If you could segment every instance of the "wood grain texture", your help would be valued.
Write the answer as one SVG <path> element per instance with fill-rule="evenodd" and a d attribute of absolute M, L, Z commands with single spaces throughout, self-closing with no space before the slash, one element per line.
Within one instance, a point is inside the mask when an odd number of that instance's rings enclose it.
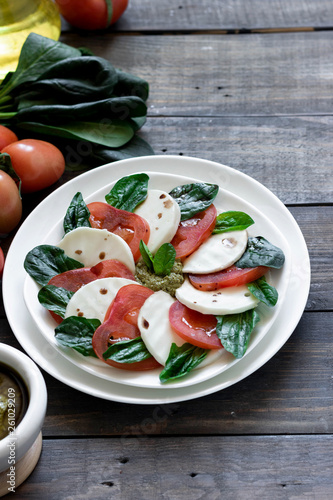
<path fill-rule="evenodd" d="M 324 27 L 328 25 L 328 20 L 333 18 L 333 6 L 329 0 L 322 0 L 318 2 L 307 0 L 264 0 L 211 0 L 203 4 L 202 0 L 171 0 L 167 2 L 150 0 L 130 0 L 128 7 L 122 17 L 109 31 L 144 31 L 149 32 L 164 31 L 204 31 L 208 30 L 221 31 L 236 31 L 270 29 L 295 29 L 299 28 Z M 63 31 L 71 29 L 68 24 L 63 23 Z"/>
<path fill-rule="evenodd" d="M 192 117 L 188 118 L 174 117 L 166 118 L 150 117 L 141 132 L 141 136 L 151 144 L 156 154 L 173 154 L 203 158 L 227 165 L 243 172 L 259 181 L 279 197 L 284 204 L 318 204 L 333 203 L 333 182 L 332 169 L 333 139 L 331 131 L 333 126 L 333 117 L 327 116 L 306 117 L 230 117 L 208 118 Z M 223 188 L 225 178 L 221 184 Z"/>
<path fill-rule="evenodd" d="M 154 116 L 211 116 L 305 115 L 332 114 L 331 96 L 332 92 L 333 54 L 331 47 L 331 32 L 314 32 L 259 35 L 229 36 L 202 35 L 198 36 L 144 36 L 96 35 L 89 39 L 89 48 L 97 55 L 108 59 L 115 65 L 146 79 L 150 84 L 149 115 Z M 79 47 L 85 44 L 85 36 L 65 34 L 60 39 L 66 43 Z"/>
<path fill-rule="evenodd" d="M 101 500 L 109 497 L 115 500 L 183 500 L 204 499 L 215 500 L 271 498 L 278 500 L 292 499 L 299 500 L 306 498 L 329 500 L 333 488 L 332 468 L 333 436 L 284 436 L 250 437 L 238 436 L 222 437 L 212 436 L 203 438 L 180 437 L 119 440 L 115 439 L 55 440 L 44 442 L 43 452 L 39 464 L 27 482 L 17 490 L 21 500 L 28 498 L 46 498 L 50 500 L 83 500 L 87 499 Z M 45 483 L 47 483 L 47 494 L 45 497 Z"/>

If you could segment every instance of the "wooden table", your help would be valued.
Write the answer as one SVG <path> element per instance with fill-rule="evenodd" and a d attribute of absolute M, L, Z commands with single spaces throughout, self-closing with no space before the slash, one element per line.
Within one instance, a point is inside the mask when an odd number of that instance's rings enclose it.
<path fill-rule="evenodd" d="M 49 396 L 48 409 L 43 432 L 43 450 L 37 468 L 17 492 L 17 498 L 50 499 L 185 500 L 200 499 L 332 499 L 333 459 L 332 285 L 333 209 L 332 205 L 333 99 L 332 2 L 309 0 L 130 0 L 130 6 L 117 25 L 106 33 L 82 34 L 65 26 L 60 40 L 77 47 L 86 46 L 115 65 L 144 78 L 150 82 L 149 118 L 141 133 L 158 154 L 186 155 L 217 161 L 247 174 L 265 185 L 286 204 L 302 230 L 309 249 L 312 267 L 312 285 L 305 312 L 290 339 L 270 361 L 246 379 L 220 392 L 191 401 L 159 406 L 126 404 L 98 399 L 72 389 L 44 373 Z M 0 340 L 20 349 L 1 308 Z M 74 174 L 68 175 L 51 189 L 25 199 L 25 216 L 51 191 Z M 7 251 L 12 235 L 1 244 Z"/>

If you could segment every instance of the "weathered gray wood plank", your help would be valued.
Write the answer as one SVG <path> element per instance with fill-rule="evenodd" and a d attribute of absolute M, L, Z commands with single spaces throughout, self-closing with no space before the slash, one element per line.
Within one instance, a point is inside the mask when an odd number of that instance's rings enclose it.
<path fill-rule="evenodd" d="M 135 440 L 110 439 L 60 440 L 45 441 L 40 461 L 30 478 L 17 491 L 21 499 L 36 498 L 79 500 L 89 499 L 100 500 L 107 498 L 115 500 L 153 500 L 157 499 L 174 500 L 189 500 L 206 498 L 213 500 L 272 498 L 278 500 L 307 498 L 325 500 L 330 500 L 333 486 L 332 465 L 333 441 L 332 436 L 219 437 L 213 436 L 204 438 L 176 437 Z M 47 482 L 47 495 L 44 487 Z"/>
<path fill-rule="evenodd" d="M 140 133 L 152 146 L 156 154 L 172 154 L 198 157 L 224 164 L 241 171 L 261 182 L 275 194 L 286 204 L 325 203 L 333 203 L 333 180 L 332 171 L 333 137 L 331 131 L 333 127 L 333 117 L 327 116 L 305 117 L 238 117 L 202 118 L 196 117 L 186 118 L 176 117 L 164 118 L 150 117 Z"/>
<path fill-rule="evenodd" d="M 255 0 L 211 0 L 205 5 L 201 0 L 171 0 L 167 2 L 150 0 L 130 0 L 128 7 L 120 20 L 110 29 L 118 31 L 193 31 L 210 30 L 219 31 L 232 30 L 285 29 L 312 27 L 321 27 L 331 26 L 329 21 L 333 16 L 333 4 L 328 0 L 315 1 L 311 0 L 295 0 L 291 2 L 287 0 Z M 71 28 L 64 23 L 63 29 L 67 30 Z"/>
<path fill-rule="evenodd" d="M 142 36 L 96 35 L 89 39 L 89 47 L 97 55 L 109 59 L 113 64 L 144 78 L 150 83 L 151 93 L 149 104 L 149 115 L 154 116 L 200 116 L 303 115 L 332 114 L 332 93 L 331 76 L 333 72 L 333 58 L 331 32 L 314 32 L 312 33 L 292 33 L 261 35 L 221 36 L 206 35 L 198 36 Z M 85 44 L 85 36 L 64 34 L 61 39 L 65 42 L 78 47 Z"/>

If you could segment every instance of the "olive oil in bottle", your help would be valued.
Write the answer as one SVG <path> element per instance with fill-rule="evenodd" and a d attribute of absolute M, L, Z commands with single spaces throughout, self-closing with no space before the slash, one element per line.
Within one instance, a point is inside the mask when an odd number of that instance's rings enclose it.
<path fill-rule="evenodd" d="M 22 46 L 30 32 L 33 32 L 58 41 L 61 30 L 61 24 L 60 15 L 57 7 L 52 0 L 0 0 L 0 83 L 9 71 L 15 71 Z"/>

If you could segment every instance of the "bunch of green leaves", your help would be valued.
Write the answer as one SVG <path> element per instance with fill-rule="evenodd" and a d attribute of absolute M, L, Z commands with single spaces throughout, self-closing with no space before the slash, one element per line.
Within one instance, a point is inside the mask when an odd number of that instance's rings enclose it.
<path fill-rule="evenodd" d="M 22 48 L 16 71 L 8 73 L 0 86 L 0 122 L 16 131 L 21 136 L 25 134 L 35 135 L 59 146 L 57 140 L 71 141 L 71 147 L 75 152 L 75 141 L 82 146 L 82 142 L 90 145 L 89 154 L 97 164 L 133 156 L 154 154 L 150 146 L 142 139 L 134 135 L 145 123 L 147 112 L 146 102 L 149 92 L 149 86 L 146 81 L 136 76 L 119 70 L 106 60 L 60 42 L 52 40 L 32 32 L 27 38 Z"/>

